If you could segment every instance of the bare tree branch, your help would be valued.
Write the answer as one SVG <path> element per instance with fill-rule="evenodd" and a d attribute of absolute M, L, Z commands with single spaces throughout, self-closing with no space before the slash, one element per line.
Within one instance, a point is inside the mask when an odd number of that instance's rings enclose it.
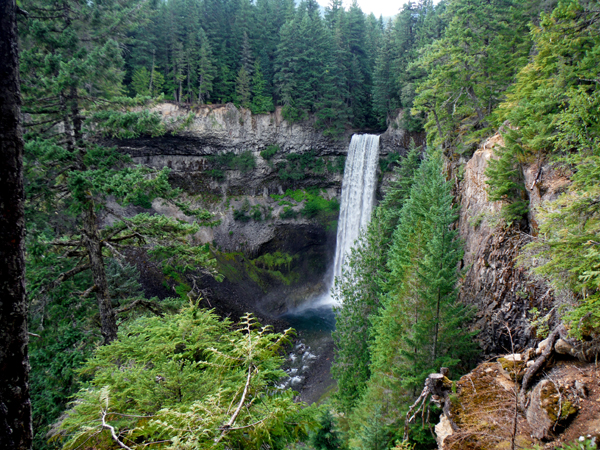
<path fill-rule="evenodd" d="M 85 264 L 76 267 L 59 275 L 55 280 L 49 283 L 42 288 L 40 293 L 44 293 L 55 288 L 63 282 L 68 279 L 86 270 L 90 269 L 90 264 Z"/>
<path fill-rule="evenodd" d="M 107 411 L 108 410 L 104 409 L 102 411 L 102 427 L 109 430 L 111 434 L 112 439 L 116 442 L 118 446 L 126 450 L 134 450 L 129 447 L 119 440 L 118 436 L 116 434 L 114 427 L 113 427 L 107 423 L 105 419 L 106 419 Z"/>

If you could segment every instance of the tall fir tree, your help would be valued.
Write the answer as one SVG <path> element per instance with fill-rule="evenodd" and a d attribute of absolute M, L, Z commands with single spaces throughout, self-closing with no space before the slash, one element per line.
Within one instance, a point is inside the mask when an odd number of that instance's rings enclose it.
<path fill-rule="evenodd" d="M 407 156 L 401 160 L 395 174 L 396 179 L 386 191 L 384 199 L 374 212 L 372 219 L 366 231 L 361 234 L 348 258 L 348 263 L 343 269 L 341 278 L 335 280 L 333 295 L 341 306 L 337 309 L 336 330 L 332 333 L 335 344 L 334 361 L 332 365 L 332 374 L 338 384 L 339 388 L 336 398 L 343 412 L 348 412 L 355 407 L 371 375 L 371 355 L 370 350 L 374 337 L 370 320 L 378 314 L 384 292 L 382 287 L 388 275 L 385 269 L 391 237 L 397 225 L 404 201 L 409 197 L 411 187 L 420 163 L 420 150 L 413 145 Z"/>

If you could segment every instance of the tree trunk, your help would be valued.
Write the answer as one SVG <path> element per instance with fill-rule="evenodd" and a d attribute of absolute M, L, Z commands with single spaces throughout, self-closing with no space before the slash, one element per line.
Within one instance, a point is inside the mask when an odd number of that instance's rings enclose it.
<path fill-rule="evenodd" d="M 101 240 L 98 231 L 98 227 L 93 203 L 90 201 L 88 208 L 83 214 L 83 220 L 84 232 L 83 236 L 84 244 L 88 253 L 93 278 L 96 289 L 96 296 L 99 309 L 101 326 L 101 333 L 104 339 L 104 344 L 106 345 L 117 339 L 117 332 L 116 315 L 111 302 L 103 257 Z"/>
<path fill-rule="evenodd" d="M 21 128 L 21 100 L 19 82 L 18 47 L 15 0 L 0 0 L 0 153 L 2 160 L 0 167 L 0 375 L 0 441 L 2 448 L 7 450 L 31 448 L 32 438 L 31 405 L 30 401 L 27 320 L 27 306 L 25 293 L 24 230 L 23 147 Z"/>

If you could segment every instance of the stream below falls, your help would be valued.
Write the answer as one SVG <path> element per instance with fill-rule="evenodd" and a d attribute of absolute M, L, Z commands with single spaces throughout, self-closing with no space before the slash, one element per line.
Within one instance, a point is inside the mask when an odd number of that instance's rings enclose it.
<path fill-rule="evenodd" d="M 335 383 L 330 374 L 331 363 L 333 359 L 333 345 L 332 332 L 335 328 L 335 315 L 330 305 L 312 307 L 308 306 L 291 311 L 281 316 L 297 333 L 292 350 L 288 353 L 284 368 L 288 376 L 282 380 L 281 388 L 290 387 L 299 392 L 299 399 L 310 404 L 321 400 L 334 388 Z"/>

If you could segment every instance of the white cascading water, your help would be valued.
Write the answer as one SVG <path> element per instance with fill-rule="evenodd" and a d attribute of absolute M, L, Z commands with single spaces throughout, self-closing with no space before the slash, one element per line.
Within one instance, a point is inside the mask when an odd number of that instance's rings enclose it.
<path fill-rule="evenodd" d="M 362 229 L 367 226 L 370 220 L 375 196 L 379 150 L 379 136 L 371 135 L 354 135 L 351 141 L 346 161 L 342 186 L 342 196 L 339 215 L 335 259 L 331 277 L 325 281 L 330 288 L 335 277 L 341 275 L 345 259 Z M 287 377 L 278 388 L 283 389 L 291 386 L 295 389 L 302 389 L 304 381 L 311 372 L 311 366 L 315 360 L 323 357 L 323 347 L 332 341 L 331 331 L 335 326 L 335 317 L 331 307 L 337 304 L 329 293 L 310 300 L 304 305 L 287 314 L 286 318 L 293 327 L 300 331 L 304 341 L 297 344 L 288 357 Z"/>
<path fill-rule="evenodd" d="M 341 275 L 344 262 L 359 235 L 360 231 L 366 227 L 370 221 L 375 197 L 377 178 L 377 168 L 379 156 L 379 136 L 365 134 L 361 135 L 353 135 L 349 148 L 344 171 L 339 219 L 338 224 L 335 258 L 331 277 L 327 285 L 331 287 L 336 276 Z M 327 294 L 316 300 L 311 306 L 332 306 L 336 304 L 330 293 Z"/>
<path fill-rule="evenodd" d="M 342 185 L 342 195 L 338 225 L 336 248 L 333 271 L 333 277 L 340 276 L 344 262 L 361 230 L 365 228 L 370 221 L 375 197 L 377 178 L 377 168 L 379 156 L 379 135 L 353 135 L 347 157 Z"/>

